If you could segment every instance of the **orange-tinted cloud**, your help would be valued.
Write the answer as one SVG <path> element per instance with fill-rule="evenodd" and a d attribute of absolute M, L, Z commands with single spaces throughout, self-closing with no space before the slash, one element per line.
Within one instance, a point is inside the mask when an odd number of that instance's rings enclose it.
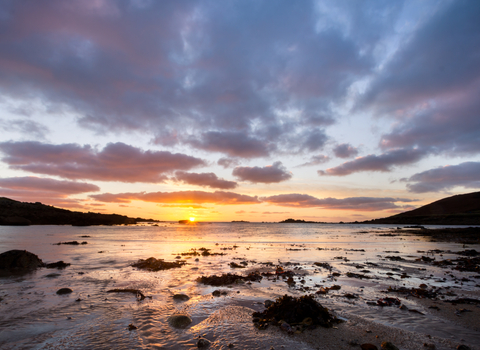
<path fill-rule="evenodd" d="M 209 203 L 221 205 L 250 204 L 257 204 L 261 203 L 257 197 L 222 191 L 209 192 L 199 191 L 179 191 L 175 192 L 154 192 L 148 193 L 144 192 L 134 193 L 121 193 L 115 194 L 107 193 L 96 195 L 91 195 L 90 197 L 98 201 L 104 202 L 127 203 L 131 202 L 133 200 L 146 201 L 144 202 L 187 204 L 188 203 L 200 204 Z"/>
<path fill-rule="evenodd" d="M 340 199 L 334 198 L 327 198 L 321 199 L 305 194 L 282 194 L 273 196 L 260 198 L 263 201 L 273 205 L 297 208 L 314 208 L 314 207 L 326 209 L 351 210 L 354 211 L 375 211 L 396 208 L 400 208 L 394 203 L 399 202 L 409 202 L 414 201 L 409 199 L 384 197 L 385 198 L 367 197 L 353 197 Z"/>

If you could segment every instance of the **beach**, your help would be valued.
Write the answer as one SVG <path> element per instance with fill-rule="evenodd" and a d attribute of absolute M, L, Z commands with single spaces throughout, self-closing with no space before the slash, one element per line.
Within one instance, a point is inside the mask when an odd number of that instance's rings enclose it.
<path fill-rule="evenodd" d="M 385 341 L 401 349 L 455 349 L 462 344 L 471 349 L 479 349 L 480 275 L 475 263 L 480 246 L 463 242 L 440 242 L 416 232 L 390 225 L 269 224 L 249 223 L 202 223 L 187 225 L 172 223 L 150 223 L 133 226 L 98 226 L 84 227 L 56 226 L 0 227 L 0 253 L 14 249 L 26 250 L 35 254 L 45 263 L 63 261 L 71 265 L 61 268 L 41 268 L 26 274 L 0 278 L 0 348 L 5 349 L 197 349 L 200 339 L 205 339 L 209 349 L 360 349 L 362 344 L 373 344 L 379 349 Z M 274 301 L 285 295 L 296 297 L 310 295 L 340 321 L 329 328 L 291 326 L 291 332 L 272 324 L 264 329 L 257 329 L 251 313 L 265 311 L 265 300 Z M 175 267 L 156 271 L 131 266 L 151 256 Z M 226 274 L 242 277 L 231 283 L 213 285 L 205 284 L 208 277 Z M 185 315 L 192 321 L 182 328 L 174 327 L 170 318 L 175 315 Z M 62 288 L 70 288 L 70 294 L 56 294 Z"/>

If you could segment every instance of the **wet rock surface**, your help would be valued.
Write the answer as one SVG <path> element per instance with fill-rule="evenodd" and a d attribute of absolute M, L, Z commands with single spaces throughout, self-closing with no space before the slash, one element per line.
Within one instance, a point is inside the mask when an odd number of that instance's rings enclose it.
<path fill-rule="evenodd" d="M 329 328 L 341 321 L 332 314 L 328 310 L 315 300 L 313 295 L 309 295 L 298 297 L 293 297 L 285 294 L 284 296 L 275 300 L 265 311 L 253 313 L 253 321 L 255 326 L 259 329 L 264 329 L 271 325 L 278 326 L 289 334 L 295 331 L 302 331 L 308 328 L 314 328 L 318 326 Z"/>
<path fill-rule="evenodd" d="M 253 272 L 245 276 L 235 274 L 227 273 L 220 276 L 215 275 L 207 276 L 202 276 L 197 279 L 197 282 L 207 285 L 216 286 L 221 286 L 244 282 L 247 281 L 260 281 L 263 277 L 257 272 Z"/>
<path fill-rule="evenodd" d="M 46 264 L 45 267 L 48 268 L 53 269 L 51 268 L 63 269 L 71 265 L 70 263 L 66 263 L 62 261 L 58 261 L 58 262 Z"/>
<path fill-rule="evenodd" d="M 145 260 L 141 259 L 131 265 L 132 266 L 143 270 L 152 271 L 158 271 L 170 269 L 175 268 L 180 268 L 187 263 L 184 261 L 179 261 L 167 262 L 162 259 L 157 259 L 152 257 Z"/>

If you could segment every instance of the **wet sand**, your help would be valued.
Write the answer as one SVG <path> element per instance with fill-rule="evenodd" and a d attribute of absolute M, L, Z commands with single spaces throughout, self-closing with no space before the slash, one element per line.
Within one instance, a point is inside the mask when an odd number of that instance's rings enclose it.
<path fill-rule="evenodd" d="M 454 305 L 450 301 L 465 298 L 480 300 L 480 275 L 476 269 L 478 256 L 473 253 L 480 246 L 451 242 L 432 242 L 431 238 L 394 229 L 353 227 L 342 228 L 328 227 L 322 233 L 317 226 L 291 226 L 284 229 L 288 236 L 281 235 L 279 226 L 253 225 L 235 226 L 236 233 L 223 234 L 231 227 L 218 225 L 218 234 L 210 236 L 216 227 L 190 228 L 199 238 L 192 239 L 192 232 L 188 232 L 180 239 L 177 225 L 164 228 L 152 227 L 138 228 L 138 234 L 131 228 L 100 228 L 96 229 L 44 228 L 47 240 L 43 245 L 24 238 L 21 242 L 27 250 L 35 250 L 46 262 L 64 260 L 72 265 L 60 270 L 43 270 L 18 278 L 3 279 L 0 295 L 0 347 L 7 349 L 103 349 L 114 344 L 119 349 L 197 349 L 198 336 L 209 340 L 210 349 L 360 349 L 361 344 L 372 343 L 380 350 L 382 342 L 391 342 L 400 349 L 455 349 L 461 344 L 480 350 L 480 303 Z M 256 329 L 251 319 L 253 311 L 264 311 L 264 300 L 273 300 L 286 294 L 298 297 L 312 293 L 316 300 L 346 321 L 331 328 L 306 329 L 303 333 L 290 335 L 272 325 L 265 330 Z M 209 286 L 198 282 L 200 277 L 229 273 L 244 276 L 254 272 L 263 275 L 261 279 L 222 286 Z M 179 267 L 163 271 L 145 271 L 131 266 L 139 259 L 152 256 L 164 259 L 169 262 L 185 260 Z M 174 329 L 167 321 L 169 315 L 183 312 L 192 318 L 192 323 L 185 329 Z M 139 300 L 133 293 L 106 293 L 113 289 L 139 289 L 147 298 Z M 74 240 L 89 233 L 88 244 L 75 246 L 54 244 Z M 72 295 L 58 296 L 54 292 L 61 287 L 72 287 Z M 378 306 L 385 298 L 398 299 L 398 305 Z M 262 241 L 254 241 L 250 233 L 257 235 L 260 229 L 266 230 Z M 184 301 L 173 301 L 173 294 L 186 294 L 191 298 Z M 196 249 L 201 255 L 181 255 Z M 203 255 L 203 247 L 213 254 Z M 217 290 L 224 292 L 217 296 L 211 294 Z M 128 330 L 129 323 L 138 328 Z M 158 231 L 164 235 L 160 241 Z M 170 229 L 173 235 L 163 232 Z"/>

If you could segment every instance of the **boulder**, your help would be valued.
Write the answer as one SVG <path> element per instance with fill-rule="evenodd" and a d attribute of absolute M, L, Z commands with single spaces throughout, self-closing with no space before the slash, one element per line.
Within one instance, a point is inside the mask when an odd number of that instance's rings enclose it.
<path fill-rule="evenodd" d="M 11 250 L 0 254 L 0 270 L 3 274 L 16 273 L 20 273 L 32 271 L 40 267 L 44 267 L 45 265 L 41 259 L 36 255 L 25 250 Z"/>
<path fill-rule="evenodd" d="M 187 315 L 183 314 L 177 314 L 170 316 L 168 319 L 169 324 L 173 327 L 182 329 L 187 328 L 190 323 L 192 323 L 192 319 Z"/>

